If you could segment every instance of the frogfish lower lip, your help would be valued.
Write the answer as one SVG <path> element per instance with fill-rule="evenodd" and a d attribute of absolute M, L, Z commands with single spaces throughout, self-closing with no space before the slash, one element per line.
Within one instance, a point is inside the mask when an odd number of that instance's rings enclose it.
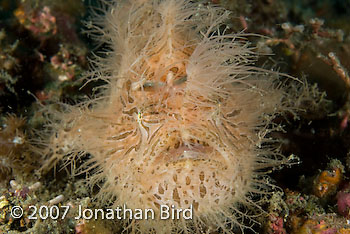
<path fill-rule="evenodd" d="M 214 150 L 212 147 L 199 144 L 191 145 L 193 144 L 190 145 L 185 145 L 169 150 L 163 151 L 161 155 L 162 155 L 163 159 L 167 161 L 168 162 L 175 162 L 189 159 L 192 160 L 208 159 L 211 154 L 212 154 Z"/>

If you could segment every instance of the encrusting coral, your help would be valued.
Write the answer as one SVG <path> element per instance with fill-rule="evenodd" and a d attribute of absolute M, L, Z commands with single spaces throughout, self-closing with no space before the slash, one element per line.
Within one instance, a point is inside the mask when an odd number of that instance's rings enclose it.
<path fill-rule="evenodd" d="M 271 187 L 265 175 L 270 168 L 283 164 L 288 160 L 279 154 L 278 140 L 268 137 L 268 133 L 282 128 L 271 121 L 285 111 L 294 112 L 299 108 L 293 97 L 300 102 L 304 101 L 302 93 L 286 92 L 278 73 L 262 69 L 254 66 L 257 55 L 249 45 L 243 34 L 228 34 L 224 26 L 229 13 L 222 8 L 183 0 L 153 0 L 149 1 L 131 0 L 112 3 L 106 7 L 104 18 L 100 16 L 90 28 L 99 42 L 109 45 L 110 51 L 95 59 L 91 79 L 103 79 L 107 83 L 102 89 L 100 96 L 75 106 L 64 106 L 63 110 L 52 114 L 51 125 L 51 137 L 46 143 L 49 147 L 48 160 L 44 168 L 49 168 L 60 159 L 74 166 L 75 160 L 87 154 L 86 162 L 73 173 L 91 172 L 90 185 L 101 184 L 99 195 L 100 201 L 112 201 L 115 207 L 125 205 L 132 209 L 152 209 L 156 212 L 155 219 L 131 220 L 128 226 L 133 231 L 142 233 L 201 232 L 219 229 L 229 233 L 234 225 L 242 229 L 251 225 L 244 219 L 251 219 L 250 215 L 242 211 L 242 206 L 253 206 L 259 208 L 259 202 L 252 198 L 253 194 L 265 193 Z M 184 209 L 193 208 L 193 219 L 187 220 L 183 218 L 160 220 L 159 215 L 161 205 Z"/>

